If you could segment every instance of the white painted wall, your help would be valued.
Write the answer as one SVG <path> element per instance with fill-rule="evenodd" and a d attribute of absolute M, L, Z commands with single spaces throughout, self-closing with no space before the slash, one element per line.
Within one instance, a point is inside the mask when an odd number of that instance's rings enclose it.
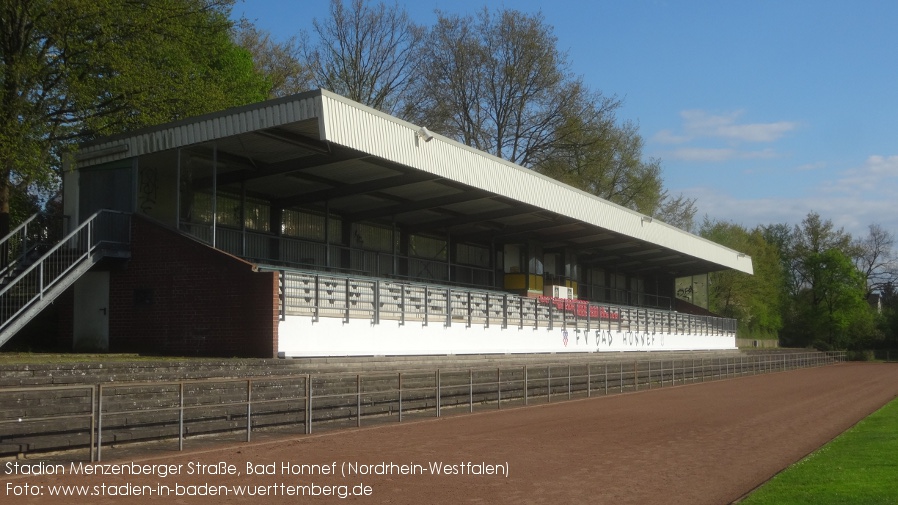
<path fill-rule="evenodd" d="M 279 339 L 278 350 L 287 357 L 318 356 L 417 355 L 470 354 L 489 353 L 535 353 L 705 350 L 719 350 L 736 349 L 735 336 L 680 335 L 657 333 L 635 333 L 603 330 L 587 332 L 557 328 L 519 329 L 516 325 L 503 330 L 497 324 L 488 328 L 478 325 L 467 328 L 462 321 L 446 328 L 441 321 L 424 327 L 419 320 L 400 326 L 398 321 L 387 320 L 376 326 L 363 319 L 352 319 L 346 324 L 342 319 L 323 317 L 316 322 L 309 316 L 288 316 L 279 325 Z"/>

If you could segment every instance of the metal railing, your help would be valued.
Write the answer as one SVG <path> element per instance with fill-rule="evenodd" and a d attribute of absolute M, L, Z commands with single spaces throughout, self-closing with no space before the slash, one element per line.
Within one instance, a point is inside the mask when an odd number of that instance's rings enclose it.
<path fill-rule="evenodd" d="M 0 388 L 0 449 L 16 445 L 17 451 L 28 452 L 21 447 L 44 437 L 57 440 L 57 447 L 47 442 L 38 445 L 48 450 L 88 448 L 92 462 L 101 460 L 104 447 L 125 442 L 167 440 L 176 442 L 178 450 L 184 450 L 185 440 L 196 436 L 232 433 L 249 442 L 254 431 L 288 427 L 310 434 L 315 426 L 362 426 L 362 422 L 402 422 L 409 419 L 505 408 L 681 385 L 845 362 L 846 352 L 806 352 L 745 355 L 725 357 L 690 357 L 588 362 L 579 361 L 511 366 L 438 369 L 426 371 L 375 372 L 222 379 L 104 383 L 94 386 L 53 386 Z M 84 427 L 72 428 L 73 420 L 88 420 L 89 434 Z M 78 443 L 73 431 L 90 441 Z M 57 415 L 46 405 L 51 405 L 63 414 Z"/>
<path fill-rule="evenodd" d="M 614 288 L 603 285 L 581 283 L 579 286 L 580 297 L 595 301 L 615 304 L 650 307 L 664 309 L 673 309 L 675 305 L 673 298 L 665 296 L 630 291 L 626 289 Z"/>
<path fill-rule="evenodd" d="M 337 244 L 329 244 L 245 230 L 216 227 L 215 241 L 212 245 L 212 229 L 210 225 L 181 222 L 180 230 L 223 251 L 257 262 L 301 268 L 332 271 L 367 276 L 412 279 L 481 287 L 495 285 L 495 272 L 489 268 L 384 252 L 349 247 Z"/>
<path fill-rule="evenodd" d="M 363 318 L 377 324 L 386 319 L 397 320 L 402 324 L 408 321 L 417 321 L 423 324 L 440 323 L 446 326 L 454 324 L 513 327 L 576 329 L 586 331 L 625 331 L 699 335 L 735 335 L 736 319 L 684 314 L 668 310 L 614 305 L 547 297 L 534 298 L 460 287 L 439 286 L 381 279 L 280 270 L 281 316 L 311 316 L 316 320 L 321 317 L 339 317 L 346 321 Z"/>
<path fill-rule="evenodd" d="M 497 272 L 490 268 L 397 254 L 388 252 L 367 250 L 335 244 L 329 244 L 259 232 L 233 229 L 219 226 L 216 230 L 214 247 L 224 251 L 257 262 L 303 269 L 337 272 L 344 274 L 421 281 L 488 289 L 497 285 Z M 591 284 L 580 284 L 579 290 L 582 297 L 602 303 L 664 309 L 672 309 L 675 301 L 669 297 Z M 180 230 L 212 245 L 212 225 L 181 222 Z"/>
<path fill-rule="evenodd" d="M 29 244 L 29 234 L 28 227 L 38 215 L 37 213 L 31 216 L 0 240 L 0 277 L 4 277 L 23 259 L 34 244 Z"/>
<path fill-rule="evenodd" d="M 24 268 L 29 260 L 39 254 L 43 249 L 59 240 L 62 235 L 62 225 L 66 218 L 57 216 L 44 212 L 38 212 L 29 217 L 0 240 L 0 279 L 8 279 L 16 274 L 18 269 Z"/>
<path fill-rule="evenodd" d="M 0 336 L 4 332 L 11 323 L 37 301 L 49 296 L 51 292 L 62 285 L 62 281 L 77 267 L 98 254 L 111 249 L 126 247 L 130 242 L 130 214 L 116 211 L 102 210 L 94 214 L 46 252 L 0 289 Z M 7 339 L 0 337 L 0 344 Z"/>

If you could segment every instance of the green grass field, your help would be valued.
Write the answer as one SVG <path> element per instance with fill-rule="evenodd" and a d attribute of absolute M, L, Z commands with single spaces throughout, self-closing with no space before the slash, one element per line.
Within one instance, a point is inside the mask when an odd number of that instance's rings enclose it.
<path fill-rule="evenodd" d="M 742 501 L 739 505 L 824 504 L 898 504 L 898 399 L 891 402 L 819 450 L 784 471 Z"/>

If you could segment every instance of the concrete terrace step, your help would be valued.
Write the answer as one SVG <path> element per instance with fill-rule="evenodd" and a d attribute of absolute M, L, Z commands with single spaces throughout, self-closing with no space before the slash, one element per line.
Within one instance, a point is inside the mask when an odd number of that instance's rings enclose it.
<path fill-rule="evenodd" d="M 244 374 L 252 379 L 252 429 L 288 428 L 295 430 L 306 424 L 306 373 L 320 364 L 325 371 L 310 373 L 314 422 L 357 422 L 360 416 L 368 421 L 395 419 L 399 410 L 410 415 L 432 416 L 440 408 L 500 408 L 504 405 L 523 405 L 526 398 L 539 402 L 570 397 L 620 392 L 757 373 L 782 369 L 776 353 L 769 360 L 747 359 L 741 353 L 709 353 L 621 353 L 586 356 L 600 359 L 584 361 L 582 355 L 546 355 L 474 357 L 381 358 L 325 359 L 325 363 L 260 360 L 238 367 L 228 362 L 199 364 L 182 370 L 180 365 L 166 363 L 166 370 L 151 370 L 161 378 L 150 383 L 124 380 L 108 381 L 109 377 L 133 377 L 142 373 L 127 366 L 150 367 L 147 363 L 114 363 L 32 367 L 25 371 L 61 374 L 66 385 L 76 378 L 86 382 L 85 387 L 34 387 L 0 388 L 0 455 L 86 448 L 92 411 L 102 411 L 102 439 L 104 444 L 178 439 L 180 403 L 184 391 L 183 433 L 189 437 L 246 431 L 248 382 L 233 375 Z M 788 366 L 813 366 L 828 362 L 819 352 L 813 357 Z M 91 402 L 91 393 L 102 389 L 102 405 Z M 184 375 L 203 375 L 202 379 L 181 380 Z M 356 373 L 346 367 L 365 367 Z M 377 364 L 391 367 L 378 371 Z M 283 373 L 298 370 L 293 376 Z M 336 366 L 339 373 L 329 373 Z"/>
<path fill-rule="evenodd" d="M 548 354 L 523 354 L 341 357 L 242 360 L 195 360 L 74 363 L 60 364 L 0 364 L 0 387 L 90 384 L 131 381 L 168 381 L 227 377 L 240 378 L 330 373 L 388 371 L 435 369 L 483 368 L 582 362 L 602 363 L 606 362 L 687 359 L 735 358 L 743 355 L 739 350 L 727 351 L 578 353 Z"/>

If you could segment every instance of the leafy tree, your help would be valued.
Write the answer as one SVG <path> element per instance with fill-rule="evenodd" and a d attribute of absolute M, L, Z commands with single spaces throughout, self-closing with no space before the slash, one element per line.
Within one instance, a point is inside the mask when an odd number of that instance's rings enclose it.
<path fill-rule="evenodd" d="M 410 92 L 418 82 L 425 30 L 411 21 L 406 12 L 396 4 L 389 7 L 381 2 L 373 7 L 363 0 L 353 0 L 348 7 L 340 0 L 331 0 L 330 19 L 313 21 L 313 30 L 319 40 L 315 46 L 311 44 L 306 33 L 303 52 L 306 63 L 311 69 L 313 84 L 390 114 L 402 114 L 404 109 L 411 107 L 408 103 L 417 94 Z"/>
<path fill-rule="evenodd" d="M 836 229 L 831 220 L 822 218 L 815 212 L 810 212 L 803 220 L 801 224 L 794 227 L 791 239 L 791 250 L 788 256 L 791 261 L 791 267 L 796 283 L 793 288 L 801 291 L 810 290 L 812 297 L 812 303 L 816 305 L 820 298 L 816 293 L 816 288 L 820 282 L 820 264 L 816 259 L 821 254 L 834 249 L 849 257 L 853 257 L 852 237 L 842 229 Z"/>
<path fill-rule="evenodd" d="M 556 135 L 557 140 L 535 166 L 535 170 L 548 176 L 594 195 L 646 214 L 653 214 L 662 196 L 661 164 L 655 160 L 648 162 L 642 160 L 643 141 L 633 123 L 618 125 L 614 114 L 619 105 L 618 101 L 598 96 L 587 105 L 572 112 Z"/>
<path fill-rule="evenodd" d="M 11 187 L 52 188 L 56 183 L 59 151 L 74 142 L 264 99 L 267 83 L 253 72 L 250 53 L 234 45 L 230 38 L 228 16 L 231 0 L 146 0 L 139 2 L 120 0 L 7 0 L 0 7 L 0 234 L 9 229 Z"/>
<path fill-rule="evenodd" d="M 880 329 L 883 334 L 883 340 L 882 345 L 887 348 L 894 349 L 898 348 L 898 291 L 894 282 L 888 282 L 882 287 L 880 292 L 881 296 L 883 313 L 880 319 Z"/>
<path fill-rule="evenodd" d="M 798 291 L 798 281 L 792 267 L 793 241 L 792 226 L 785 223 L 780 223 L 760 227 L 761 234 L 766 242 L 776 249 L 781 264 L 782 280 L 780 287 L 782 291 L 781 299 L 785 301 Z"/>
<path fill-rule="evenodd" d="M 821 252 L 810 253 L 804 260 L 804 264 L 815 272 L 815 287 L 801 292 L 798 298 L 798 313 L 802 315 L 802 328 L 804 334 L 799 336 L 806 342 L 814 342 L 818 347 L 840 349 L 851 347 L 866 347 L 875 337 L 875 327 L 873 313 L 865 299 L 866 287 L 864 278 L 847 255 L 834 247 Z"/>
<path fill-rule="evenodd" d="M 797 225 L 790 229 L 787 225 L 773 225 L 763 229 L 764 235 L 781 251 L 786 282 L 784 291 L 787 295 L 782 310 L 784 325 L 780 339 L 787 345 L 816 345 L 822 348 L 857 348 L 874 345 L 883 335 L 877 329 L 877 316 L 867 303 L 868 276 L 862 267 L 877 264 L 874 258 L 881 257 L 887 240 L 870 240 L 852 241 L 851 236 L 842 229 L 837 229 L 830 220 L 821 218 L 819 214 L 811 212 Z M 863 247 L 865 243 L 879 245 L 871 249 Z M 867 255 L 871 250 L 880 252 Z"/>
<path fill-rule="evenodd" d="M 732 270 L 711 273 L 709 279 L 709 304 L 712 311 L 719 314 L 737 319 L 741 333 L 757 338 L 774 338 L 782 327 L 781 308 L 781 286 L 783 273 L 778 252 L 775 247 L 766 241 L 760 227 L 750 231 L 740 225 L 728 222 L 712 221 L 706 218 L 698 231 L 701 236 L 751 256 L 754 269 L 754 276 Z"/>

